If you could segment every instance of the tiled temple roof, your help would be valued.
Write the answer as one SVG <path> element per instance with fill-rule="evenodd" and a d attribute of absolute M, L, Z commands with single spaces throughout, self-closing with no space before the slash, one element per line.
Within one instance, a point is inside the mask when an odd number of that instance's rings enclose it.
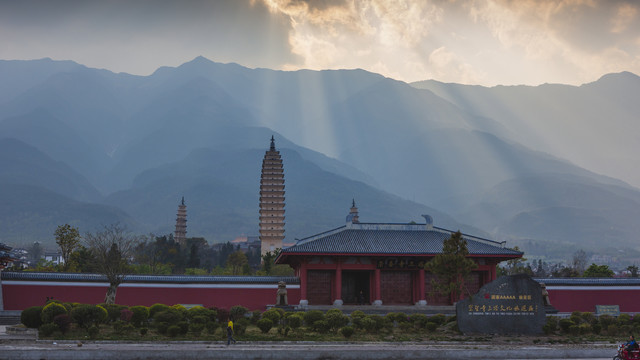
<path fill-rule="evenodd" d="M 285 256 L 296 254 L 357 254 L 364 255 L 368 254 L 397 255 L 427 255 L 441 253 L 444 240 L 450 237 L 453 231 L 422 224 L 382 224 L 349 223 L 345 226 L 299 240 L 293 246 L 283 249 L 281 254 Z M 504 247 L 503 243 L 464 234 L 463 237 L 467 242 L 468 249 L 471 256 L 521 257 L 522 252 Z"/>

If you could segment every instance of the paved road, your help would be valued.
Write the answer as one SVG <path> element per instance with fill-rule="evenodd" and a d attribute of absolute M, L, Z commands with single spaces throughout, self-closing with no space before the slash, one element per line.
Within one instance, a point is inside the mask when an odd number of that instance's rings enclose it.
<path fill-rule="evenodd" d="M 294 360 L 368 359 L 372 360 L 403 359 L 419 360 L 426 359 L 611 359 L 615 353 L 615 345 L 594 346 L 587 348 L 576 348 L 561 346 L 514 346 L 468 345 L 464 346 L 448 344 L 442 345 L 411 343 L 340 343 L 263 343 L 257 344 L 241 343 L 228 347 L 222 343 L 154 343 L 129 344 L 101 342 L 86 343 L 79 347 L 77 342 L 39 342 L 35 343 L 0 344 L 0 359 L 15 360 L 30 359 L 89 359 L 93 360 L 106 359 L 128 360 L 133 359 L 245 359 Z"/>

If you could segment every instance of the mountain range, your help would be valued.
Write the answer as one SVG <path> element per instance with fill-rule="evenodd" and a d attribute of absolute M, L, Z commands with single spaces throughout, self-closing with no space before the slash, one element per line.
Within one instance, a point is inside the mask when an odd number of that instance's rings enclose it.
<path fill-rule="evenodd" d="M 408 84 L 361 70 L 308 71 L 286 72 L 216 63 L 201 57 L 175 68 L 164 67 L 145 77 L 88 68 L 67 60 L 0 61 L 0 156 L 0 226 L 3 230 L 0 241 L 11 244 L 39 241 L 51 245 L 55 227 L 66 222 L 86 232 L 117 221 L 137 232 L 163 234 L 172 232 L 178 203 L 184 195 L 188 208 L 188 236 L 203 236 L 212 243 L 232 240 L 239 235 L 257 235 L 260 164 L 272 134 L 284 160 L 286 188 L 286 242 L 342 225 L 354 198 L 363 222 L 421 222 L 421 214 L 432 214 L 436 225 L 531 248 L 540 254 L 583 249 L 594 251 L 604 248 L 638 249 L 640 191 L 637 187 L 635 150 L 639 148 L 635 118 L 640 106 L 631 95 L 640 91 L 640 78 L 630 73 L 610 74 L 586 86 L 546 85 L 535 87 L 479 87 L 430 81 Z"/>

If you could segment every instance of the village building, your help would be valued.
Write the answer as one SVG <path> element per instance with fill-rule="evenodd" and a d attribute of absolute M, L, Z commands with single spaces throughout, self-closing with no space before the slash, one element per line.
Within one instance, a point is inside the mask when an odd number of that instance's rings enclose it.
<path fill-rule="evenodd" d="M 354 202 L 343 226 L 299 240 L 295 245 L 283 249 L 276 260 L 277 264 L 288 264 L 295 270 L 295 274 L 300 280 L 300 306 L 319 305 L 365 304 L 380 305 L 448 305 L 458 300 L 435 293 L 432 288 L 432 281 L 435 277 L 423 269 L 426 263 L 442 251 L 444 240 L 450 237 L 455 231 L 435 227 L 431 216 L 423 215 L 426 221 L 422 224 L 359 223 L 358 211 Z M 463 234 L 468 246 L 469 255 L 478 265 L 465 284 L 465 292 L 473 294 L 483 285 L 496 279 L 496 267 L 499 262 L 522 257 L 523 253 L 505 247 L 505 243 Z"/>

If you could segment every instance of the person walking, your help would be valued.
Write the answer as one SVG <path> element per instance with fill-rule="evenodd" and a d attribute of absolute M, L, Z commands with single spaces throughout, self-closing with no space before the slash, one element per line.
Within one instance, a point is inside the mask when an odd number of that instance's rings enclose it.
<path fill-rule="evenodd" d="M 229 346 L 232 341 L 234 345 L 236 342 L 236 341 L 233 337 L 234 330 L 233 327 L 233 323 L 232 318 L 229 318 L 229 320 L 227 326 L 227 346 Z"/>

